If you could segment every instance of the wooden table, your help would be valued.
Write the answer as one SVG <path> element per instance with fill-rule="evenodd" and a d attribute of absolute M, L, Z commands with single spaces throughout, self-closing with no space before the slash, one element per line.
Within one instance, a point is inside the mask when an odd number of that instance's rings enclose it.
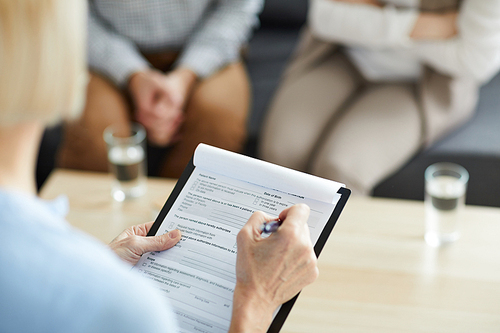
<path fill-rule="evenodd" d="M 70 205 L 70 210 L 66 220 L 74 226 L 93 235 L 107 244 L 122 231 L 130 226 L 144 223 L 149 221 L 153 221 L 175 185 L 176 180 L 170 179 L 158 179 L 149 178 L 147 182 L 148 190 L 146 195 L 137 199 L 123 202 L 115 202 L 111 196 L 112 176 L 108 174 L 63 170 L 57 170 L 52 173 L 41 191 L 40 196 L 45 199 L 52 199 L 62 194 L 68 197 Z"/>
<path fill-rule="evenodd" d="M 397 200 L 351 197 L 319 259 L 320 276 L 316 282 L 303 290 L 281 332 L 500 332 L 500 209 L 468 206 L 463 213 L 462 238 L 450 246 L 439 249 L 428 247 L 423 240 L 424 207 L 421 202 Z M 120 204 L 113 202 L 110 195 L 111 179 L 106 175 L 57 170 L 50 178 L 40 194 L 44 198 L 53 198 L 60 194 L 68 194 L 70 205 L 69 222 L 107 242 L 128 226 L 150 220 L 167 197 L 175 182 L 171 180 L 148 179 L 148 195 L 138 200 Z"/>

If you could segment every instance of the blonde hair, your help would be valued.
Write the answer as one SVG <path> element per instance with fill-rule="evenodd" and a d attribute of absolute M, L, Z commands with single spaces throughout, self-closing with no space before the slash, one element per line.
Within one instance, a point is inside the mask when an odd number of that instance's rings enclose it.
<path fill-rule="evenodd" d="M 39 121 L 46 125 L 50 125 L 64 118 L 70 118 L 78 115 L 83 105 L 87 77 L 85 52 L 87 7 L 86 0 L 0 0 L 0 127 L 13 125 L 24 122 Z"/>

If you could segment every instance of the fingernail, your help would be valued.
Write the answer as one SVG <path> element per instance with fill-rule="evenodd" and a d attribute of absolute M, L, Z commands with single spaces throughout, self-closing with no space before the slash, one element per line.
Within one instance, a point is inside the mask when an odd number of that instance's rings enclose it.
<path fill-rule="evenodd" d="M 176 229 L 177 230 L 173 230 L 169 232 L 169 237 L 172 239 L 178 238 L 180 235 L 180 231 Z"/>

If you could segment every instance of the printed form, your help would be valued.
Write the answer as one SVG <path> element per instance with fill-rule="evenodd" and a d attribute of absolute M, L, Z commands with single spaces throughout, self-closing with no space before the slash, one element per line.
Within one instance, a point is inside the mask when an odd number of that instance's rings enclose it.
<path fill-rule="evenodd" d="M 177 316 L 180 332 L 227 332 L 230 324 L 233 293 L 236 281 L 235 268 L 237 250 L 236 236 L 253 212 L 258 210 L 277 217 L 282 210 L 297 203 L 305 203 L 312 209 L 308 222 L 313 244 L 315 244 L 341 196 L 335 192 L 343 185 L 322 179 L 322 186 L 330 187 L 328 191 L 319 192 L 310 186 L 318 186 L 311 176 L 208 146 L 203 145 L 196 150 L 194 160 L 195 168 L 161 225 L 157 234 L 161 234 L 176 228 L 182 231 L 182 239 L 177 245 L 167 251 L 146 253 L 134 268 L 154 283 L 169 300 Z M 283 170 L 293 171 L 287 181 L 293 184 L 276 184 L 283 181 L 280 176 Z M 301 193 L 297 182 L 306 182 L 304 189 L 307 193 Z M 255 165 L 248 165 L 249 159 L 260 167 L 260 171 L 254 169 Z M 262 186 L 265 182 L 269 187 Z M 304 175 L 297 178 L 297 174 Z"/>

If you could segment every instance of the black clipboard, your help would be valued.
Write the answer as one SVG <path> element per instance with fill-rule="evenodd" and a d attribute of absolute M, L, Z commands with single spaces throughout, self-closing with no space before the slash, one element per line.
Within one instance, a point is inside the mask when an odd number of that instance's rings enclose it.
<path fill-rule="evenodd" d="M 341 197 L 321 234 L 314 246 L 314 250 L 317 258 L 319 256 L 339 217 L 351 193 L 349 189 L 345 188 L 341 188 L 338 192 L 341 196 Z M 268 333 L 275 333 L 279 332 L 292 308 L 300 293 L 299 293 L 290 300 L 282 305 L 280 309 L 276 315 L 267 332 Z"/>
<path fill-rule="evenodd" d="M 168 213 L 177 199 L 183 188 L 193 172 L 195 168 L 193 161 L 192 157 L 175 186 L 165 204 L 158 215 L 147 236 L 155 236 Z M 351 193 L 350 189 L 344 188 L 340 188 L 338 192 L 341 196 L 334 209 L 334 210 L 314 246 L 314 252 L 318 258 L 339 217 Z M 268 333 L 275 333 L 279 332 L 298 297 L 300 293 L 282 305 L 273 320 L 267 332 Z"/>

